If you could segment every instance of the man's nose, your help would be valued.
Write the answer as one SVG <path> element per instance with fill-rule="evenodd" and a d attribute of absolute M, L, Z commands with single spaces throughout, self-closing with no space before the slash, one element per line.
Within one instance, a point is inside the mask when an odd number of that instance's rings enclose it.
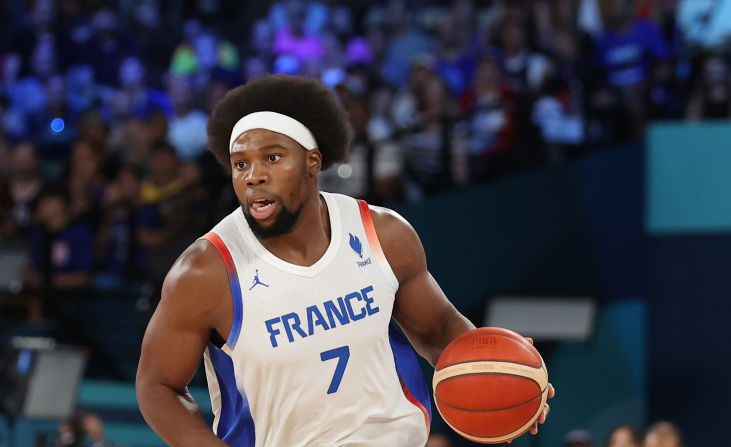
<path fill-rule="evenodd" d="M 267 169 L 260 164 L 252 164 L 248 172 L 246 179 L 247 185 L 252 186 L 268 183 L 269 181 L 269 175 Z"/>

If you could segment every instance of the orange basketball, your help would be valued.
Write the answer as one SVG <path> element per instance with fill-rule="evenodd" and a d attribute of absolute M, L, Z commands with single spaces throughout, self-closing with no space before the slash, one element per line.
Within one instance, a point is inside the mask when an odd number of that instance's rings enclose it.
<path fill-rule="evenodd" d="M 546 402 L 548 390 L 548 374 L 543 360 L 538 352 L 525 338 L 507 329 L 487 327 L 473 330 L 456 337 L 443 351 L 437 363 L 433 380 L 434 397 L 437 408 L 444 419 L 458 434 L 472 441 L 486 444 L 499 443 L 514 439 L 529 430 L 540 414 Z"/>

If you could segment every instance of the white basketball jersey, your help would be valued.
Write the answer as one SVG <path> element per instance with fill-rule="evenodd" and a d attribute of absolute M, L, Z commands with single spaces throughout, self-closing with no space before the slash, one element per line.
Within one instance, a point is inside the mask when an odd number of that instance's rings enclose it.
<path fill-rule="evenodd" d="M 233 323 L 225 345 L 220 349 L 210 344 L 205 353 L 205 367 L 214 415 L 213 430 L 220 439 L 233 447 L 358 446 L 377 446 L 422 447 L 426 444 L 430 420 L 429 396 L 416 357 L 403 336 L 395 331 L 391 319 L 398 282 L 381 249 L 367 204 L 346 196 L 322 192 L 330 217 L 331 239 L 326 252 L 316 263 L 308 267 L 291 264 L 276 257 L 264 248 L 251 231 L 239 207 L 204 237 L 216 246 L 228 270 L 234 309 Z"/>

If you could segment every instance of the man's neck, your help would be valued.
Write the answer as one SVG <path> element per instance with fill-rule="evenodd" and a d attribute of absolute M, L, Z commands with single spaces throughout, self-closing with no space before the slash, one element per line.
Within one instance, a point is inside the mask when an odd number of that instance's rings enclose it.
<path fill-rule="evenodd" d="M 260 240 L 261 244 L 270 252 L 277 257 L 285 261 L 296 265 L 311 266 L 323 256 L 329 246 L 332 231 L 327 204 L 318 192 L 304 205 L 295 225 L 289 233 L 279 236 Z"/>

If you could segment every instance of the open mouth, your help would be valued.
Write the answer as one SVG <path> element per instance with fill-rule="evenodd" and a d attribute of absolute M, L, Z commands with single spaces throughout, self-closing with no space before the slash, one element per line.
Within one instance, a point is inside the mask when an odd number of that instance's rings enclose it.
<path fill-rule="evenodd" d="M 269 218 L 274 212 L 276 208 L 276 204 L 274 201 L 267 199 L 257 199 L 250 205 L 249 209 L 251 216 L 258 220 L 263 220 Z"/>

